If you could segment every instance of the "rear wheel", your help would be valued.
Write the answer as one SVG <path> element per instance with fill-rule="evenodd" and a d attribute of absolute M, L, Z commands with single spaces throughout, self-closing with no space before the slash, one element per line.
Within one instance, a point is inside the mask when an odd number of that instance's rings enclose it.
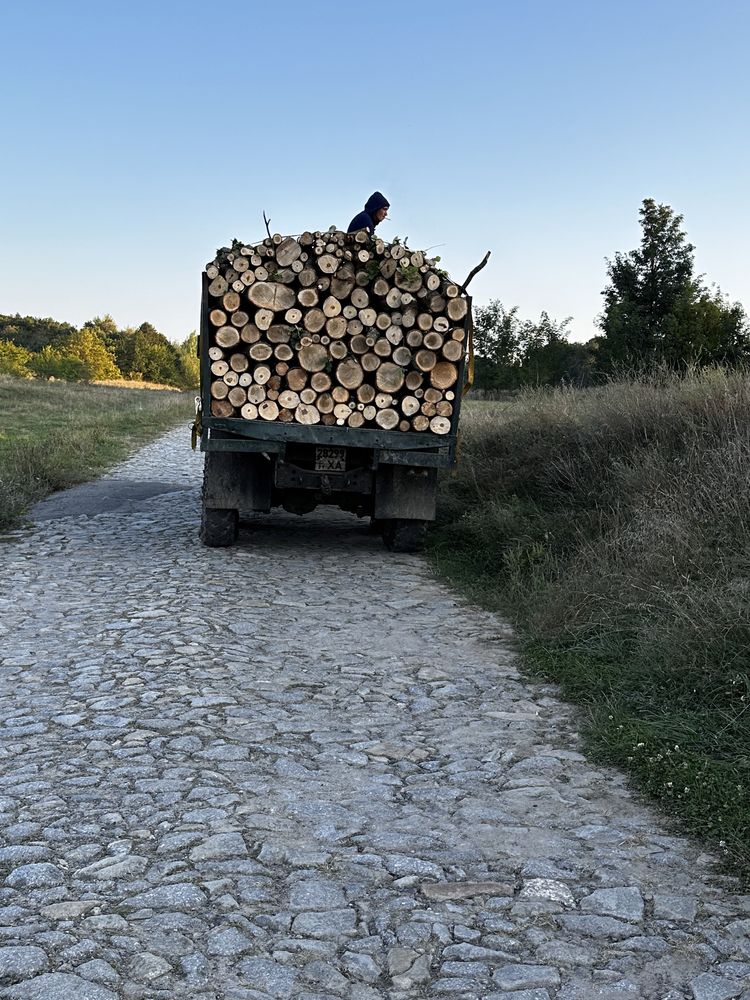
<path fill-rule="evenodd" d="M 424 520 L 410 519 L 391 519 L 383 522 L 383 539 L 386 546 L 390 551 L 399 552 L 416 552 L 421 550 L 425 540 L 428 522 Z"/>
<path fill-rule="evenodd" d="M 202 511 L 200 538 L 203 544 L 210 547 L 225 547 L 233 545 L 238 535 L 238 511 L 234 509 L 212 508 L 204 507 Z"/>

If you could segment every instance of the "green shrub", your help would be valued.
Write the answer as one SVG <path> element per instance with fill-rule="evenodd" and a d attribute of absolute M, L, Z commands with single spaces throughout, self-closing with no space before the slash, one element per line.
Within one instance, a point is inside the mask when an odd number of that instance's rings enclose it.
<path fill-rule="evenodd" d="M 29 367 L 29 362 L 32 356 L 30 351 L 7 340 L 0 340 L 0 373 L 18 377 L 30 377 L 32 373 Z"/>

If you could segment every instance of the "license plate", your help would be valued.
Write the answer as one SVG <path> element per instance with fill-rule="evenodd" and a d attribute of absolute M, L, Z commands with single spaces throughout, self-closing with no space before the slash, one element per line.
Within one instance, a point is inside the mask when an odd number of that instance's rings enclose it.
<path fill-rule="evenodd" d="M 316 449 L 315 470 L 326 472 L 342 472 L 346 471 L 346 449 L 342 447 L 326 447 L 318 446 Z"/>

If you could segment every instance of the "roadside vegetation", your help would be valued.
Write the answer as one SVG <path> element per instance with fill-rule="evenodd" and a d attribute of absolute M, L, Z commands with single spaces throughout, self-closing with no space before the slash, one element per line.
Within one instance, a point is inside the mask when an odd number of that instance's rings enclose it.
<path fill-rule="evenodd" d="M 30 505 L 52 492 L 95 477 L 108 467 L 127 456 L 134 448 L 173 426 L 184 422 L 186 448 L 189 444 L 189 427 L 193 411 L 193 393 L 129 389 L 0 375 L 0 529 L 7 529 L 19 523 Z"/>
<path fill-rule="evenodd" d="M 438 569 L 473 599 L 510 617 L 519 632 L 527 669 L 561 683 L 564 695 L 582 706 L 585 740 L 596 759 L 628 770 L 638 787 L 663 802 L 690 832 L 702 835 L 741 870 L 750 864 L 750 373 L 714 367 L 678 373 L 663 369 L 588 389 L 563 388 L 524 390 L 511 403 L 467 403 L 462 421 L 461 456 L 456 472 L 442 482 L 438 528 L 431 537 L 431 555 Z"/>

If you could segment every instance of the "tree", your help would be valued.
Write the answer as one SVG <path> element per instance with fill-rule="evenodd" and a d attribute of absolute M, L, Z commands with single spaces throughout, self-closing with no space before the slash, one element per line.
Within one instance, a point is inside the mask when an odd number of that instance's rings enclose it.
<path fill-rule="evenodd" d="M 674 364 L 698 360 L 734 360 L 747 341 L 746 320 L 741 306 L 727 304 L 719 293 L 709 293 L 693 273 L 693 247 L 682 227 L 683 217 L 667 206 L 645 198 L 639 212 L 642 230 L 641 247 L 627 253 L 616 253 L 613 260 L 607 260 L 608 286 L 603 290 L 604 309 L 598 323 L 605 334 L 601 349 L 602 360 L 609 366 L 622 362 L 638 366 L 664 361 Z"/>
<path fill-rule="evenodd" d="M 192 331 L 185 340 L 177 346 L 178 364 L 178 384 L 183 388 L 190 389 L 198 387 L 200 380 L 200 362 L 197 351 L 198 343 L 198 337 L 196 332 Z"/>
<path fill-rule="evenodd" d="M 75 358 L 82 362 L 86 369 L 86 373 L 84 377 L 88 380 L 99 380 L 120 379 L 122 376 L 113 356 L 104 344 L 98 334 L 90 327 L 85 327 L 67 337 L 61 346 L 61 352 L 69 357 Z"/>
<path fill-rule="evenodd" d="M 518 385 L 518 377 L 517 368 L 520 362 L 520 354 L 521 322 L 517 316 L 518 310 L 517 305 L 507 311 L 498 299 L 492 299 L 486 307 L 478 307 L 475 312 L 474 327 L 474 345 L 476 357 L 476 374 L 475 383 L 477 388 L 490 390 L 514 388 Z"/>
<path fill-rule="evenodd" d="M 33 352 L 38 351 L 48 344 L 54 344 L 59 345 L 64 338 L 74 332 L 76 328 L 70 324 L 58 322 L 50 318 L 22 317 L 18 313 L 14 316 L 6 315 L 0 315 L 0 338 L 13 341 L 17 345 Z"/>
<path fill-rule="evenodd" d="M 37 377 L 62 379 L 70 381 L 82 381 L 90 379 L 90 370 L 86 362 L 77 357 L 67 354 L 61 349 L 48 344 L 40 351 L 32 356 L 29 362 L 29 367 Z"/>
<path fill-rule="evenodd" d="M 9 340 L 0 340 L 0 373 L 20 377 L 30 377 L 32 372 L 28 366 L 33 354 L 25 348 L 19 346 Z"/>
<path fill-rule="evenodd" d="M 133 335 L 133 355 L 131 377 L 141 377 L 146 380 L 172 385 L 178 383 L 178 360 L 176 347 L 151 324 L 146 322 L 136 329 Z"/>

